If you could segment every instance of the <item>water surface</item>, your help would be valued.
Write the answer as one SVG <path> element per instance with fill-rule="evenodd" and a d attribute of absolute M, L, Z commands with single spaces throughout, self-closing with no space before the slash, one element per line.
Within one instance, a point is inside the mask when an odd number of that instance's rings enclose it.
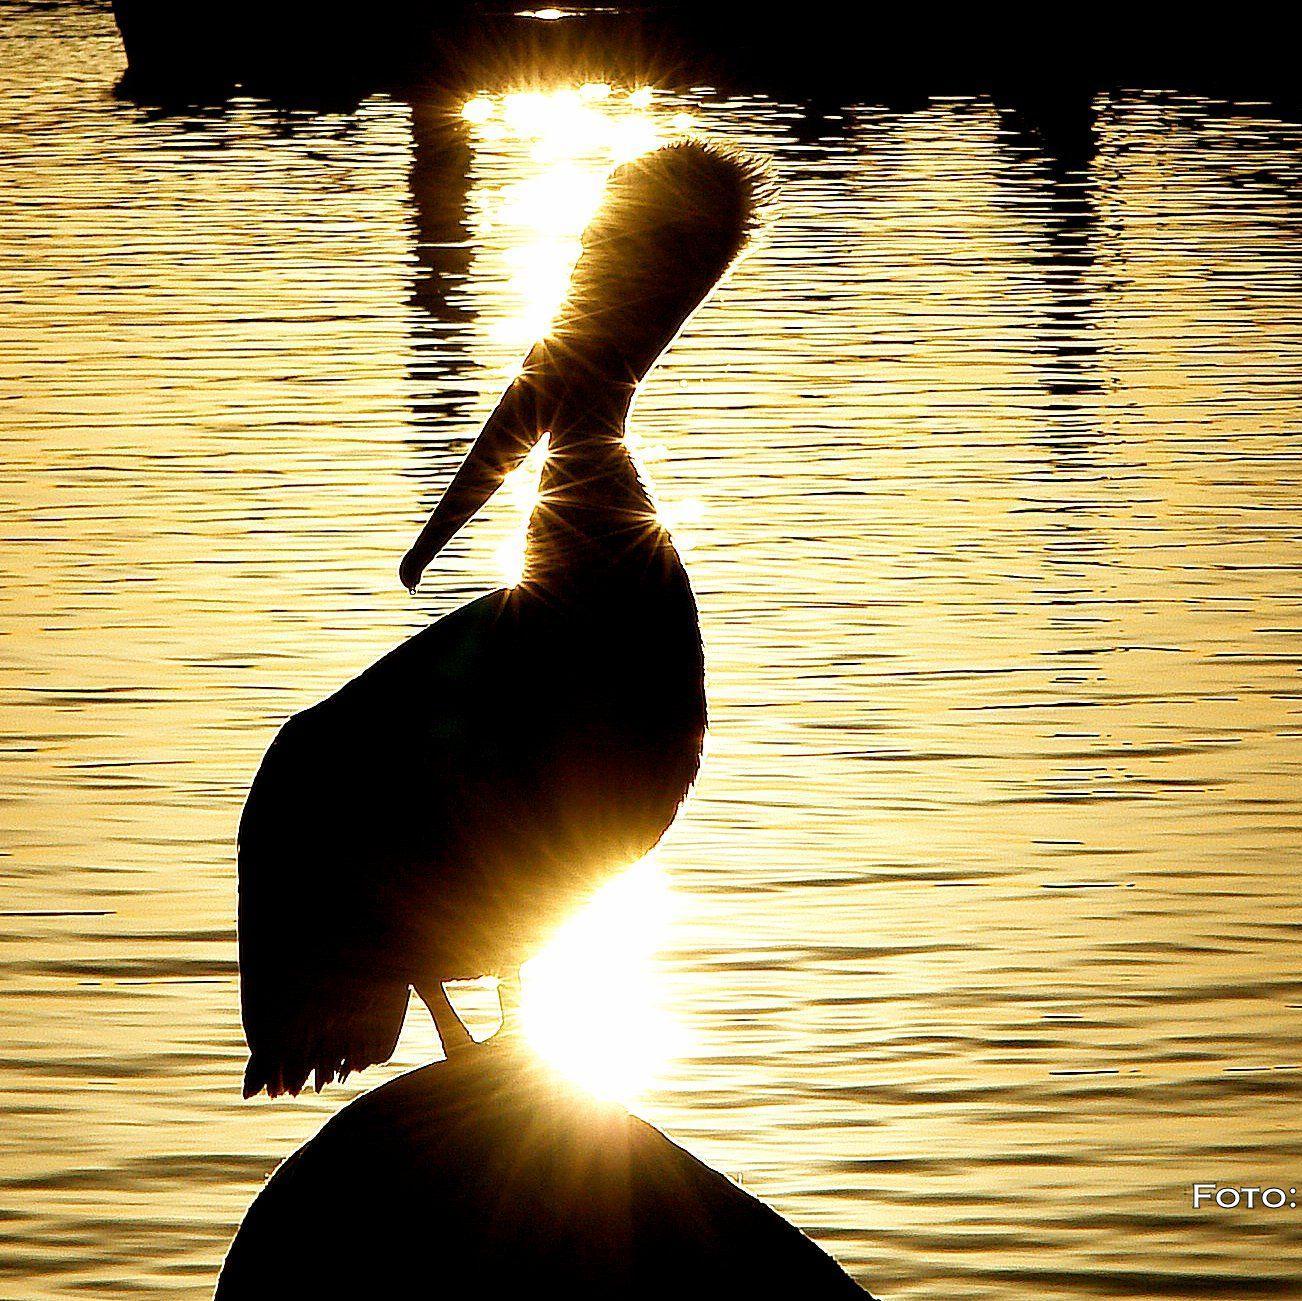
<path fill-rule="evenodd" d="M 1299 1211 L 1192 1211 L 1191 1182 L 1299 1185 L 1299 754 L 1298 429 L 1302 414 L 1302 130 L 1267 109 L 1138 92 L 1099 97 L 1085 146 L 1055 157 L 1025 117 L 986 100 L 945 100 L 905 113 L 864 105 L 821 119 L 767 98 L 560 85 L 531 100 L 497 84 L 424 106 L 375 95 L 347 113 L 280 109 L 252 99 L 170 115 L 112 98 L 121 52 L 106 14 L 15 9 L 0 28 L 0 796 L 0 1293 L 11 1296 L 206 1296 L 228 1237 L 268 1170 L 358 1090 L 432 1056 L 433 1032 L 414 1015 L 392 1067 L 299 1102 L 243 1104 L 234 937 L 234 830 L 247 783 L 277 726 L 426 622 L 503 580 L 523 495 L 506 493 L 439 561 L 414 599 L 396 585 L 396 561 L 556 298 L 575 239 L 611 162 L 685 126 L 760 153 L 782 185 L 771 233 L 688 328 L 637 400 L 638 449 L 688 557 L 708 644 L 712 731 L 701 783 L 647 878 L 668 903 L 608 956 L 650 941 L 651 975 L 612 983 L 581 965 L 565 1037 L 612 1045 L 639 1112 L 784 1211 L 885 1298 L 1296 1296 Z M 625 995 L 635 1033 L 613 1031 Z"/>

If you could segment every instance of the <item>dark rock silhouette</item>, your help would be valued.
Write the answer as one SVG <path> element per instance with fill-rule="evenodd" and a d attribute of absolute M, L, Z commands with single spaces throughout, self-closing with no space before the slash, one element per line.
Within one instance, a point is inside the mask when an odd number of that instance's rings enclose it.
<path fill-rule="evenodd" d="M 403 582 L 413 588 L 429 563 L 547 431 L 551 440 L 528 536 L 523 580 L 462 607 L 403 644 L 325 701 L 286 722 L 253 781 L 240 826 L 239 942 L 243 1015 L 250 1051 L 245 1094 L 297 1092 L 312 1074 L 318 1086 L 390 1056 L 414 986 L 449 1029 L 441 982 L 491 975 L 511 976 L 592 887 L 647 854 L 669 826 L 697 771 L 705 726 L 704 665 L 695 601 L 683 566 L 628 452 L 623 427 L 637 385 L 745 243 L 761 181 L 750 165 L 718 150 L 686 143 L 652 152 L 617 169 L 585 238 L 566 304 L 484 427 L 402 565 Z"/>
<path fill-rule="evenodd" d="M 867 1296 L 823 1251 L 780 1216 L 624 1109 L 578 1092 L 500 1035 L 444 1063 L 432 1064 L 388 1083 L 353 1102 L 280 1166 L 250 1208 L 227 1256 L 217 1289 L 217 1301 L 286 1297 L 468 1294 L 482 1297 L 553 1296 L 570 1301 L 727 1297 L 816 1301 Z"/>

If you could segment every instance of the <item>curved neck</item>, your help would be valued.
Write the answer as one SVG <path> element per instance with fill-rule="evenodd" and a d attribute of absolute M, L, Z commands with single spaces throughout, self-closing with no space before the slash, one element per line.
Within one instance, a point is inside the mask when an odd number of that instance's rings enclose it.
<path fill-rule="evenodd" d="M 524 584 L 555 589 L 627 573 L 631 565 L 645 569 L 648 558 L 657 553 L 674 554 L 671 539 L 661 523 L 625 441 L 625 422 L 634 387 L 606 384 L 583 395 L 572 388 L 555 407 L 547 456 L 540 479 L 538 500 L 529 522 L 524 574 Z"/>

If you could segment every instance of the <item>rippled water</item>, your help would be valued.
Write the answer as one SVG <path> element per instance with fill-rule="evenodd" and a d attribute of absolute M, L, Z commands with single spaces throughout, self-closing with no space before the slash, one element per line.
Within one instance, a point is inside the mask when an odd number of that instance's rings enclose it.
<path fill-rule="evenodd" d="M 520 509 L 503 499 L 439 561 L 415 601 L 397 587 L 394 565 L 550 303 L 600 176 L 613 159 L 685 124 L 768 157 L 783 190 L 770 236 L 690 326 L 638 400 L 642 456 L 687 549 L 709 650 L 713 732 L 698 792 L 658 855 L 675 900 L 658 967 L 658 994 L 682 1035 L 637 1104 L 642 1114 L 779 1206 L 884 1298 L 1295 1296 L 1301 1211 L 1192 1211 L 1191 1182 L 1301 1185 L 1297 862 L 1299 822 L 1298 426 L 1302 411 L 1302 130 L 1257 107 L 1135 93 L 1098 99 L 1091 147 L 1050 158 L 1033 122 L 987 101 L 945 100 L 905 113 L 864 106 L 821 121 L 764 98 L 592 91 L 524 101 L 483 85 L 471 109 L 374 97 L 347 114 L 278 109 L 253 100 L 170 116 L 112 98 L 121 52 L 105 14 L 28 11 L 0 25 L 0 857 L 0 1292 L 10 1297 L 207 1294 L 228 1237 L 267 1171 L 355 1090 L 271 1105 L 241 1104 L 232 838 L 245 787 L 276 725 L 430 619 L 496 582 Z M 392 1072 L 429 1057 L 432 1034 L 414 1017 Z"/>

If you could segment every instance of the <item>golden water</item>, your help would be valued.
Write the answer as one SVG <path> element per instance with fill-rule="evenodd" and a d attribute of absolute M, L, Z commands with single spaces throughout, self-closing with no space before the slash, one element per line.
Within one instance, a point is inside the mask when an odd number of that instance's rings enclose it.
<path fill-rule="evenodd" d="M 1302 1210 L 1192 1210 L 1192 1182 L 1301 1186 L 1297 856 L 1299 825 L 1298 431 L 1302 416 L 1302 131 L 1262 109 L 1135 93 L 1101 98 L 1086 171 L 1051 163 L 1013 117 L 986 101 L 947 100 L 903 114 L 865 106 L 819 123 L 773 100 L 563 86 L 530 100 L 493 85 L 423 108 L 378 96 L 343 114 L 279 110 L 254 100 L 167 116 L 112 98 L 121 52 L 105 14 L 14 9 L 0 26 L 0 1160 L 0 1295 L 206 1295 L 231 1231 L 268 1170 L 381 1070 L 315 1099 L 243 1104 L 233 925 L 233 834 L 245 788 L 276 726 L 426 622 L 502 579 L 523 502 L 507 493 L 436 564 L 415 600 L 397 586 L 396 561 L 551 305 L 610 162 L 686 126 L 764 155 L 782 186 L 770 235 L 690 326 L 638 399 L 639 450 L 688 556 L 708 648 L 713 732 L 698 791 L 657 855 L 585 941 L 582 918 L 535 975 L 531 1033 L 586 1082 L 633 1097 L 637 1110 L 790 1216 L 885 1298 L 1295 1296 Z M 414 1015 L 389 1074 L 434 1054 L 433 1032 Z M 486 993 L 470 989 L 465 1006 L 486 1027 Z"/>

